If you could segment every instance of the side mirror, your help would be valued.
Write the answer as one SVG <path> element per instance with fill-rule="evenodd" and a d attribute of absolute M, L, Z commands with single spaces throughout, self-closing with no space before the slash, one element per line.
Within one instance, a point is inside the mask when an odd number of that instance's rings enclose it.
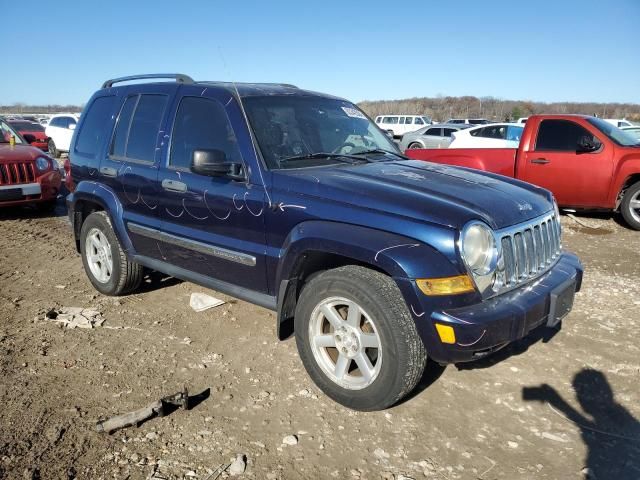
<path fill-rule="evenodd" d="M 596 151 L 601 148 L 601 144 L 595 137 L 586 135 L 581 137 L 578 141 L 576 149 L 576 153 L 587 153 Z"/>
<path fill-rule="evenodd" d="M 76 126 L 75 122 L 74 124 L 69 124 L 68 129 L 71 130 L 75 130 Z"/>
<path fill-rule="evenodd" d="M 243 180 L 244 176 L 243 172 L 242 165 L 238 163 L 231 163 L 227 162 L 226 156 L 223 151 L 216 149 L 193 150 L 191 169 L 194 173 L 209 176 L 225 176 L 234 180 Z"/>
<path fill-rule="evenodd" d="M 24 133 L 23 137 L 27 143 L 31 144 L 36 141 L 36 137 L 32 134 L 27 134 L 29 133 L 25 134 Z"/>

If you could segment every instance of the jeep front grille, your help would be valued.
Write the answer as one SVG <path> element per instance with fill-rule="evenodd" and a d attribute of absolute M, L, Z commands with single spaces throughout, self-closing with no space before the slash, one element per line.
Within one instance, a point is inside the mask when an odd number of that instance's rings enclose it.
<path fill-rule="evenodd" d="M 9 185 L 35 182 L 35 174 L 33 162 L 14 162 L 12 163 L 8 163 L 0 164 L 0 185 Z"/>
<path fill-rule="evenodd" d="M 556 214 L 550 214 L 505 230 L 497 232 L 500 243 L 498 270 L 494 291 L 498 293 L 508 290 L 539 276 L 548 271 L 558 258 L 561 252 L 561 228 Z"/>

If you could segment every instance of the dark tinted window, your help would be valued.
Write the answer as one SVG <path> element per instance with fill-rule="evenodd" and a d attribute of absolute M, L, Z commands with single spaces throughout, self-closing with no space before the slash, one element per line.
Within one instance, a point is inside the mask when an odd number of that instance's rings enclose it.
<path fill-rule="evenodd" d="M 470 131 L 469 133 L 471 136 L 478 137 L 476 136 L 481 137 L 485 136 L 484 134 L 485 128 L 478 128 L 480 129 L 475 129 Z"/>
<path fill-rule="evenodd" d="M 28 122 L 9 122 L 10 125 L 15 129 L 19 131 L 26 131 L 30 132 L 39 131 L 44 131 L 44 128 L 39 124 Z"/>
<path fill-rule="evenodd" d="M 448 128 L 444 128 L 443 131 L 443 136 L 446 137 L 451 137 L 452 133 L 453 133 L 457 131 L 456 129 Z"/>
<path fill-rule="evenodd" d="M 128 158 L 152 162 L 154 161 L 157 137 L 159 130 L 167 99 L 167 95 L 141 95 L 139 100 L 131 123 L 125 156 Z"/>
<path fill-rule="evenodd" d="M 190 168 L 194 150 L 200 150 L 215 149 L 224 152 L 228 162 L 240 163 L 242 160 L 235 135 L 223 106 L 214 100 L 196 97 L 185 97 L 181 102 L 177 112 L 172 136 L 171 145 L 170 165 L 176 168 Z"/>
<path fill-rule="evenodd" d="M 413 121 L 412 117 L 406 117 L 405 120 L 405 124 L 409 125 L 413 123 Z"/>
<path fill-rule="evenodd" d="M 78 134 L 75 146 L 75 151 L 85 155 L 95 156 L 103 141 L 107 131 L 110 131 L 109 125 L 116 96 L 97 97 L 93 102 L 83 117 L 83 122 L 82 127 Z"/>
<path fill-rule="evenodd" d="M 56 127 L 62 127 L 63 124 L 62 119 L 63 118 L 57 117 L 55 118 L 54 118 L 49 122 L 49 126 Z"/>
<path fill-rule="evenodd" d="M 506 139 L 506 126 L 496 125 L 493 126 L 486 127 L 480 130 L 482 131 L 477 136 L 486 138 L 497 139 Z"/>
<path fill-rule="evenodd" d="M 460 124 L 464 124 L 465 122 L 464 120 L 458 119 L 452 119 L 448 121 L 445 123 Z"/>
<path fill-rule="evenodd" d="M 132 96 L 127 98 L 122 108 L 118 117 L 116 129 L 110 153 L 112 156 L 125 158 L 126 143 L 128 136 L 132 115 L 138 100 L 139 96 Z"/>
<path fill-rule="evenodd" d="M 439 128 L 429 128 L 424 134 L 424 135 L 433 136 L 441 136 L 441 129 Z"/>
<path fill-rule="evenodd" d="M 536 150 L 541 151 L 570 151 L 575 152 L 577 149 L 578 142 L 582 137 L 586 136 L 590 138 L 595 138 L 592 134 L 579 125 L 571 121 L 563 120 L 543 120 L 540 125 L 536 145 Z"/>

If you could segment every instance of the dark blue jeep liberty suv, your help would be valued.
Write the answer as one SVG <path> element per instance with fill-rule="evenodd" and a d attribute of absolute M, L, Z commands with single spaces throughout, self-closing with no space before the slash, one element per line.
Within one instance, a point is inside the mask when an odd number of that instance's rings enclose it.
<path fill-rule="evenodd" d="M 544 189 L 498 175 L 406 159 L 388 137 L 352 102 L 282 84 L 243 84 L 194 81 L 186 75 L 161 74 L 110 79 L 89 99 L 69 148 L 73 189 L 67 200 L 73 232 L 88 277 L 99 293 L 122 296 L 139 286 L 144 268 L 159 271 L 277 311 L 277 334 L 283 340 L 294 333 L 302 362 L 314 382 L 332 399 L 355 410 L 377 410 L 391 406 L 414 388 L 423 373 L 427 357 L 441 364 L 470 361 L 488 355 L 537 328 L 556 327 L 572 306 L 575 292 L 580 289 L 583 270 L 577 257 L 562 250 L 559 214 L 553 196 Z"/>

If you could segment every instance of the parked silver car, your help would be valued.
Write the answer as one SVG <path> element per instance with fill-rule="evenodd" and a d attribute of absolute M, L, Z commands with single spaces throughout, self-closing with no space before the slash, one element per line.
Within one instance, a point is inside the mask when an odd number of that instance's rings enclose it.
<path fill-rule="evenodd" d="M 470 124 L 451 124 L 445 123 L 443 124 L 434 124 L 423 128 L 416 131 L 405 134 L 402 138 L 399 145 L 400 150 L 404 151 L 408 149 L 425 148 L 447 148 L 452 140 L 452 133 L 474 126 Z"/>

